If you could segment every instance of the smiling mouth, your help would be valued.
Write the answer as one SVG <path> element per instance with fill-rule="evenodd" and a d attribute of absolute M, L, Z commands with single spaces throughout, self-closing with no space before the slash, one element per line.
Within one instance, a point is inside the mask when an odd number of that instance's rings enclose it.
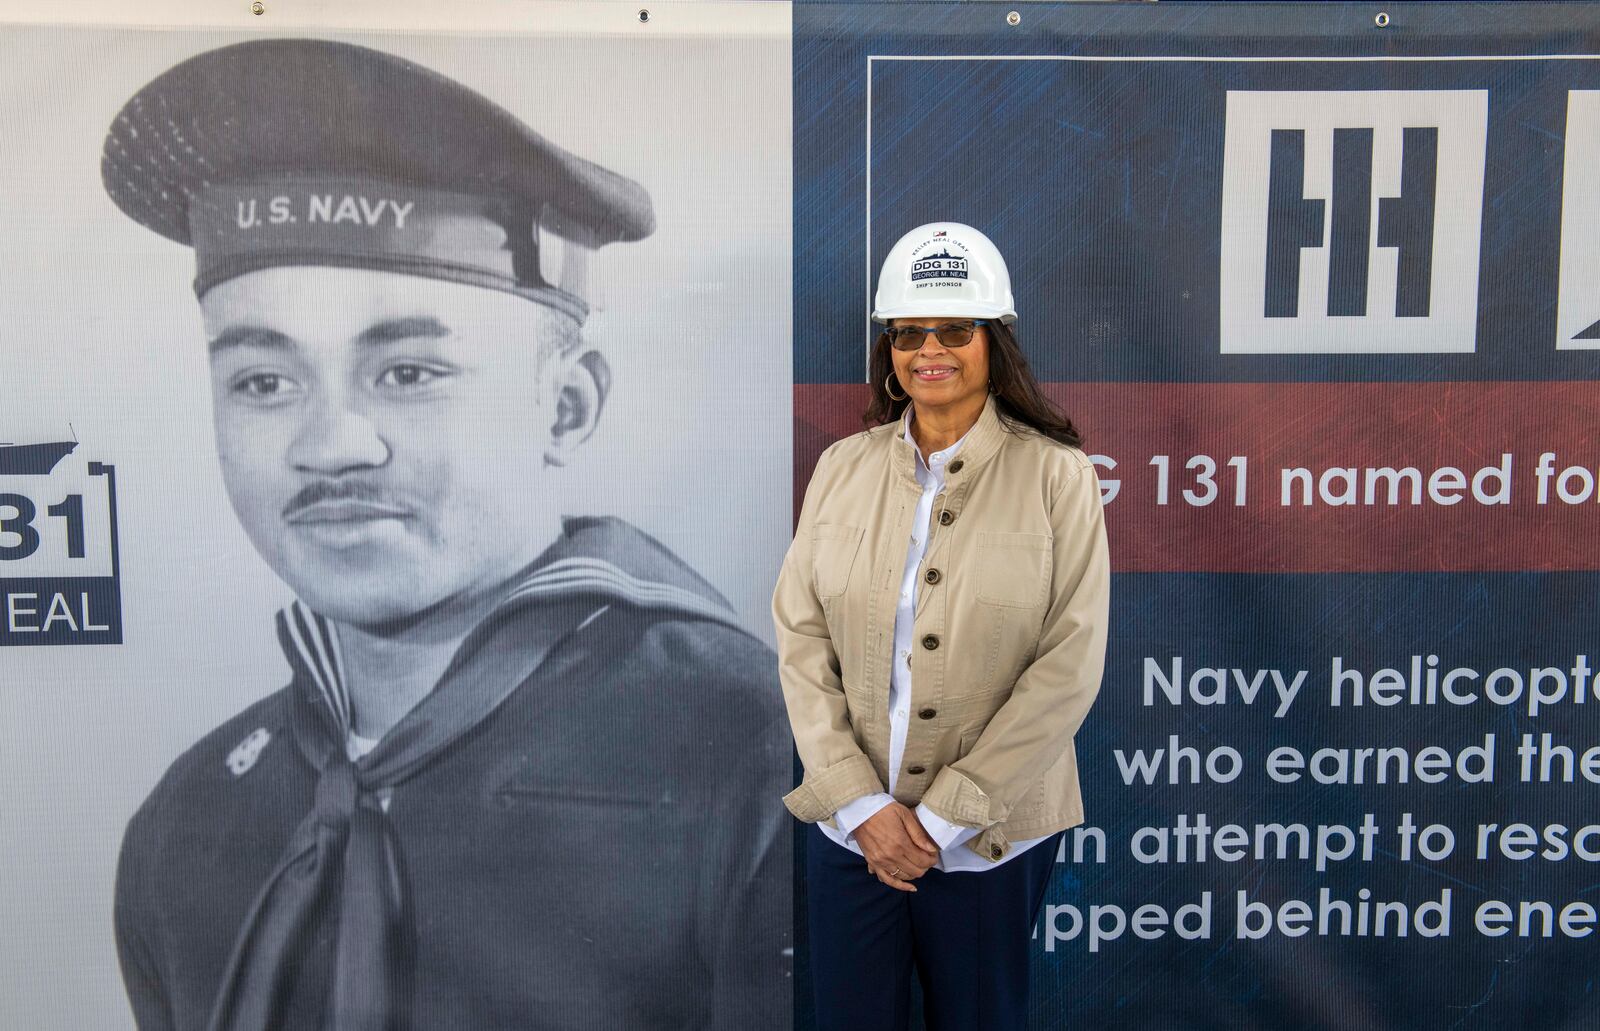
<path fill-rule="evenodd" d="M 915 377 L 926 380 L 942 379 L 954 374 L 957 370 L 953 367 L 943 366 L 926 366 L 912 370 Z"/>
<path fill-rule="evenodd" d="M 314 503 L 296 510 L 286 516 L 286 521 L 294 525 L 349 524 L 388 519 L 403 519 L 411 517 L 409 510 L 369 502 L 350 500 L 328 500 Z"/>

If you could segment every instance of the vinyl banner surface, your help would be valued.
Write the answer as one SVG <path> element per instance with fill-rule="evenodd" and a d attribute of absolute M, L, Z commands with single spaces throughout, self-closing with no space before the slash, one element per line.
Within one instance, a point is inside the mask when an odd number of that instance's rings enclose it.
<path fill-rule="evenodd" d="M 528 6 L 517 25 L 464 16 L 457 30 L 372 33 L 288 26 L 280 3 L 242 31 L 0 27 L 0 326 L 0 914 L 0 1025 L 9 1029 L 348 1028 L 788 1028 L 791 1004 L 790 744 L 772 653 L 768 598 L 790 531 L 790 90 L 788 22 L 725 3 L 695 31 L 692 3 L 653 33 L 633 18 Z M 377 24 L 405 25 L 403 3 Z"/>
<path fill-rule="evenodd" d="M 1107 678 L 1076 741 L 1088 822 L 1066 837 L 1034 934 L 1034 1028 L 1590 1028 L 1600 1023 L 1593 969 L 1600 828 L 1600 692 L 1595 684 L 1600 454 L 1597 434 L 1600 88 L 1596 11 L 1586 5 L 1390 5 L 1212 5 L 798 4 L 795 9 L 796 487 L 826 443 L 861 428 L 874 279 L 890 245 L 913 226 L 946 219 L 980 227 L 1006 256 L 1016 294 L 1018 336 L 1039 379 L 1086 435 L 1101 481 L 1114 569 Z"/>

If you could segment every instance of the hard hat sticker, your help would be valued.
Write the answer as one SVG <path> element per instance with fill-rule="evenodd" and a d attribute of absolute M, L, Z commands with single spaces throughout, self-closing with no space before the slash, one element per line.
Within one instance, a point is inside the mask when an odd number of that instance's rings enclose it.
<path fill-rule="evenodd" d="M 911 282 L 947 280 L 965 280 L 968 276 L 968 260 L 964 255 L 967 248 L 958 241 L 949 237 L 946 231 L 939 231 L 932 238 L 913 248 L 909 276 Z M 936 246 L 940 248 L 937 253 L 925 253 Z M 952 246 L 963 254 L 951 254 Z M 938 285 L 935 283 L 928 283 L 924 285 Z"/>
<path fill-rule="evenodd" d="M 946 250 L 939 254 L 915 260 L 912 264 L 910 277 L 912 281 L 943 278 L 962 279 L 967 278 L 967 264 L 966 259 L 952 255 Z"/>

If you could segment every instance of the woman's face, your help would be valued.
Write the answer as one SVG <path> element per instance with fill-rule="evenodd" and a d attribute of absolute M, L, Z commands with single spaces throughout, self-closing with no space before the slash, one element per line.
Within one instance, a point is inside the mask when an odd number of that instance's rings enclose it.
<path fill-rule="evenodd" d="M 917 406 L 923 408 L 940 408 L 970 402 L 987 394 L 989 378 L 987 326 L 975 326 L 971 341 L 961 347 L 946 347 L 932 332 L 923 336 L 920 348 L 913 350 L 890 349 L 894 370 L 902 388 Z M 900 318 L 891 320 L 892 325 L 933 327 L 949 322 L 971 321 L 957 316 Z"/>

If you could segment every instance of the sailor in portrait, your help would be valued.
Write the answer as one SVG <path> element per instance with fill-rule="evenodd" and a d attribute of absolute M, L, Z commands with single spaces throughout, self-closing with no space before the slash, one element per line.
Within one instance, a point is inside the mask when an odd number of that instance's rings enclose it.
<path fill-rule="evenodd" d="M 275 38 L 210 50 L 163 73 L 126 102 L 105 139 L 102 179 L 113 202 L 139 224 L 195 250 L 197 294 L 209 344 L 218 453 L 231 504 L 255 548 L 298 598 L 276 621 L 292 681 L 208 735 L 175 762 L 127 827 L 116 881 L 116 942 L 138 1026 L 150 1029 L 774 1029 L 789 1025 L 790 866 L 788 816 L 772 802 L 790 782 L 791 750 L 772 653 L 740 626 L 723 597 L 654 539 L 614 517 L 564 517 L 555 471 L 595 430 L 610 389 L 607 361 L 584 342 L 586 255 L 653 232 L 651 199 L 637 183 L 566 152 L 463 85 L 387 53 L 338 42 Z"/>

